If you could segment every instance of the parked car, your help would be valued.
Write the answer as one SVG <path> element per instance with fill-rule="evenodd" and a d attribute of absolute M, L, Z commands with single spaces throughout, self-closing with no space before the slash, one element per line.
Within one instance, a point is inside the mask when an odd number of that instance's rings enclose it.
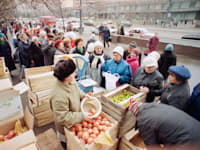
<path fill-rule="evenodd" d="M 153 37 L 155 34 L 150 32 L 145 28 L 138 28 L 140 27 L 137 28 L 133 27 L 128 30 L 128 35 L 130 36 L 134 36 L 134 34 L 139 35 L 143 32 L 143 36 L 149 38 L 149 37 Z"/>
<path fill-rule="evenodd" d="M 91 26 L 95 26 L 95 22 L 92 20 L 86 20 L 88 21 L 84 21 L 84 25 Z"/>
<path fill-rule="evenodd" d="M 123 21 L 125 22 L 122 22 L 119 24 L 130 27 L 132 24 L 128 21 Z"/>
<path fill-rule="evenodd" d="M 184 35 L 184 36 L 180 38 L 184 39 L 189 39 L 196 40 L 200 40 L 200 33 L 198 33 L 196 34 L 188 35 Z"/>
<path fill-rule="evenodd" d="M 72 30 L 76 32 L 79 32 L 80 26 L 80 22 L 73 21 L 71 22 L 72 24 Z M 81 31 L 84 31 L 84 24 L 82 22 L 82 28 L 83 30 Z"/>

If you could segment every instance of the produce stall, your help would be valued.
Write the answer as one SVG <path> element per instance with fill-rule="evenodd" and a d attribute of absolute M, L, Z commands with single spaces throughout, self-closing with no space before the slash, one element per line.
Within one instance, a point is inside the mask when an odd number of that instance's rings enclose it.
<path fill-rule="evenodd" d="M 143 102 L 145 101 L 146 97 L 146 95 L 137 89 L 133 87 L 128 84 L 125 84 L 103 95 L 102 96 L 100 100 L 102 100 L 101 101 L 103 112 L 107 113 L 109 115 L 119 122 L 119 128 L 118 137 L 120 138 L 135 126 L 135 123 L 136 119 L 128 109 L 129 104 L 129 100 L 131 97 L 136 100 Z"/>
<path fill-rule="evenodd" d="M 49 100 L 51 95 L 51 91 L 56 80 L 56 79 L 53 75 L 53 66 L 47 66 L 43 67 L 37 67 L 33 68 L 25 69 L 25 75 L 26 81 L 30 88 L 30 89 L 28 92 L 28 104 L 30 109 L 34 116 L 35 120 L 35 125 L 38 127 L 43 126 L 52 122 L 53 122 L 53 114 L 50 108 L 50 105 Z"/>

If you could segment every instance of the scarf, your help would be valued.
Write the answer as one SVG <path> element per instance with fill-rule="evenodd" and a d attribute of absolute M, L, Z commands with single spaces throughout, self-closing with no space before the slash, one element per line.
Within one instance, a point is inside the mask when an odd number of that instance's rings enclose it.
<path fill-rule="evenodd" d="M 80 48 L 77 48 L 80 53 L 83 53 L 83 48 L 79 49 Z"/>
<path fill-rule="evenodd" d="M 98 68 L 99 66 L 99 64 L 103 64 L 105 62 L 104 57 L 104 53 L 103 53 L 99 55 L 98 55 L 94 53 L 93 55 L 94 57 L 93 61 L 91 63 L 91 68 Z"/>
<path fill-rule="evenodd" d="M 5 45 L 5 41 L 4 40 L 0 40 L 0 44 L 3 45 Z"/>

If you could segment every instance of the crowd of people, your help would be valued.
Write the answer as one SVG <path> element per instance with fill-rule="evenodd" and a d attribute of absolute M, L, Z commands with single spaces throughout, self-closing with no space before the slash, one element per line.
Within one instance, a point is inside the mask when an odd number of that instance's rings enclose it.
<path fill-rule="evenodd" d="M 85 46 L 82 38 L 74 39 L 69 36 L 65 36 L 64 32 L 59 32 L 55 29 L 51 30 L 49 27 L 39 28 L 33 30 L 29 27 L 16 32 L 16 38 L 15 43 L 16 51 L 16 55 L 18 59 L 22 77 L 24 68 L 32 67 L 36 67 L 53 64 L 54 55 L 72 54 L 71 53 L 79 54 L 87 58 L 89 63 L 87 71 L 87 74 L 101 86 L 105 88 L 105 73 L 109 72 L 113 74 L 117 73 L 119 76 L 116 87 L 127 83 L 139 89 L 143 92 L 147 94 L 146 103 L 143 104 L 134 100 L 131 101 L 129 109 L 137 119 L 137 125 L 146 145 L 161 145 L 159 144 L 169 145 L 200 144 L 200 115 L 200 106 L 199 92 L 194 96 L 190 98 L 190 89 L 188 81 L 191 77 L 191 73 L 187 67 L 176 64 L 176 56 L 173 52 L 174 48 L 172 44 L 167 44 L 161 55 L 156 51 L 156 47 L 148 47 L 151 49 L 147 56 L 141 56 L 143 55 L 135 41 L 130 42 L 127 50 L 119 46 L 115 47 L 112 52 L 112 58 L 104 53 L 104 48 L 108 43 L 110 34 L 106 27 L 100 30 L 100 39 L 97 41 L 93 33 Z M 74 124 L 79 123 L 83 120 L 88 118 L 87 114 L 80 113 L 80 102 L 83 97 L 88 95 L 80 90 L 75 81 L 76 71 L 76 64 L 70 59 L 66 60 L 61 60 L 55 65 L 54 72 L 54 76 L 58 79 L 54 89 L 52 92 L 51 105 L 54 115 L 55 124 L 60 138 L 64 134 L 63 127 L 71 128 Z M 0 33 L 0 56 L 5 58 L 6 65 L 11 72 L 16 68 L 12 57 L 11 48 L 5 37 L 5 32 Z M 152 43 L 156 43 L 160 41 L 154 37 Z M 14 31 L 16 29 L 13 24 Z M 195 103 L 198 98 L 198 103 Z M 103 39 L 104 43 L 101 42 Z"/>

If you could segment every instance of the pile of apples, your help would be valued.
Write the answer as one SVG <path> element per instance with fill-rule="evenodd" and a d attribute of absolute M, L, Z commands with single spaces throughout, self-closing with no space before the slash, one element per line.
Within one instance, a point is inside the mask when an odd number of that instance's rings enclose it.
<path fill-rule="evenodd" d="M 107 118 L 100 114 L 100 115 L 95 118 L 90 119 L 82 121 L 81 123 L 77 124 L 76 124 L 72 127 L 70 129 L 71 132 L 78 137 L 83 144 L 90 144 L 94 143 L 94 139 L 99 136 L 102 132 L 104 132 L 109 129 L 109 128 L 113 126 L 113 125 Z M 92 111 L 91 114 L 92 115 L 96 112 Z"/>
<path fill-rule="evenodd" d="M 0 142 L 3 142 L 8 140 L 11 139 L 16 136 L 16 134 L 14 130 L 10 130 L 8 134 L 6 136 L 2 135 L 0 135 Z"/>

